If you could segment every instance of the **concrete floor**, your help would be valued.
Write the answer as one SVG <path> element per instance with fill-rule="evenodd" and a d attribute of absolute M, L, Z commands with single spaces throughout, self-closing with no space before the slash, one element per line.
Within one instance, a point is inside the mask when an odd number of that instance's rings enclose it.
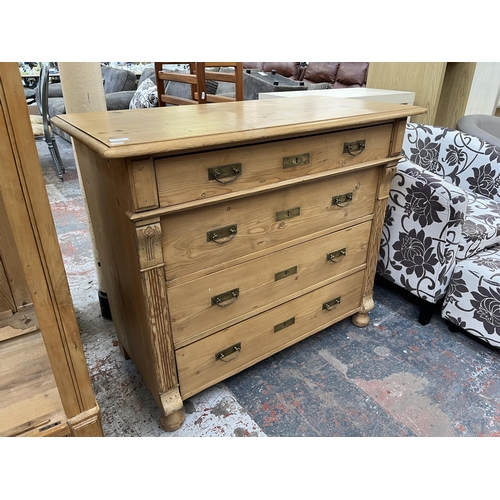
<path fill-rule="evenodd" d="M 371 324 L 363 329 L 357 328 L 347 319 L 306 340 L 185 401 L 186 422 L 177 432 L 167 433 L 159 427 L 160 412 L 131 360 L 124 360 L 118 348 L 112 322 L 102 318 L 98 301 L 98 286 L 87 223 L 71 145 L 58 137 L 59 147 L 67 170 L 64 183 L 58 179 L 45 143 L 38 143 L 39 154 L 94 389 L 102 414 L 103 428 L 106 436 L 190 437 L 199 436 L 254 436 L 258 437 L 339 436 L 389 437 L 406 436 L 499 436 L 500 429 L 500 352 L 463 333 L 452 333 L 438 315 L 425 327 L 417 323 L 418 307 L 412 296 L 383 282 L 377 282 L 375 289 L 375 308 L 371 313 Z"/>

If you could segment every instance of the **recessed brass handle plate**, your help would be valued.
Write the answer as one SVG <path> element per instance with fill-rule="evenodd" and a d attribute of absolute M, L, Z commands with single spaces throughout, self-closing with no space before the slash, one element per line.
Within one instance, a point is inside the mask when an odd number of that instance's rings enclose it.
<path fill-rule="evenodd" d="M 219 361 L 228 362 L 233 360 L 238 357 L 241 352 L 241 342 L 233 345 L 215 354 L 215 361 Z"/>
<path fill-rule="evenodd" d="M 237 224 L 232 225 L 216 229 L 209 231 L 206 234 L 207 242 L 214 242 L 218 244 L 223 244 L 228 242 L 232 240 L 236 236 L 237 232 Z"/>
<path fill-rule="evenodd" d="M 345 257 L 346 253 L 346 249 L 345 247 L 332 252 L 331 252 L 327 254 L 327 261 L 333 262 L 335 263 L 339 262 Z"/>
<path fill-rule="evenodd" d="M 276 273 L 275 274 L 275 281 L 279 281 L 280 280 L 296 274 L 297 274 L 298 269 L 297 265 L 290 268 Z"/>
<path fill-rule="evenodd" d="M 344 154 L 348 154 L 352 156 L 356 156 L 360 154 L 364 151 L 365 147 L 365 140 L 360 140 L 348 143 L 344 143 L 343 152 Z"/>
<path fill-rule="evenodd" d="M 323 303 L 323 305 L 322 309 L 324 310 L 331 311 L 338 307 L 339 306 L 341 301 L 341 297 L 339 296 L 327 302 Z"/>
<path fill-rule="evenodd" d="M 284 329 L 294 324 L 295 322 L 295 317 L 293 317 L 285 321 L 274 326 L 274 333 L 275 333 Z"/>
<path fill-rule="evenodd" d="M 353 193 L 349 192 L 341 195 L 334 196 L 332 199 L 332 205 L 340 207 L 344 207 L 348 205 L 352 202 L 353 197 Z"/>
<path fill-rule="evenodd" d="M 276 213 L 275 218 L 276 222 L 277 222 L 289 219 L 296 217 L 300 215 L 300 207 L 295 207 L 293 208 L 284 210 L 277 212 Z"/>
<path fill-rule="evenodd" d="M 235 288 L 235 289 L 224 292 L 218 295 L 211 298 L 211 306 L 226 307 L 232 304 L 236 301 L 239 296 L 239 288 Z"/>
<path fill-rule="evenodd" d="M 283 158 L 283 168 L 287 168 L 294 167 L 302 165 L 309 164 L 310 158 L 310 153 L 303 153 L 305 154 L 294 155 L 288 156 Z"/>
<path fill-rule="evenodd" d="M 221 184 L 228 184 L 234 182 L 242 173 L 242 163 L 234 163 L 232 164 L 224 165 L 222 166 L 212 167 L 208 169 L 208 181 L 214 180 Z M 225 178 L 230 178 L 226 181 L 219 180 Z"/>

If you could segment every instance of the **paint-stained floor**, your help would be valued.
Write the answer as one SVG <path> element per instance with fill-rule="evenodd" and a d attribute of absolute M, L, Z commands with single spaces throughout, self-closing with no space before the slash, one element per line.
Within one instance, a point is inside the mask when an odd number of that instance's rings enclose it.
<path fill-rule="evenodd" d="M 108 436 L 154 436 L 163 437 L 204 436 L 270 437 L 287 436 L 493 436 L 500 435 L 500 351 L 462 333 L 452 333 L 437 313 L 425 328 L 417 322 L 418 310 L 415 299 L 398 288 L 377 281 L 375 288 L 375 309 L 370 313 L 371 325 L 362 329 L 356 327 L 347 319 L 265 360 L 237 375 L 185 401 L 186 421 L 180 429 L 169 434 L 159 427 L 160 411 L 131 360 L 125 360 L 120 353 L 112 322 L 102 317 L 98 300 L 98 285 L 87 221 L 71 145 L 58 137 L 58 144 L 67 170 L 63 183 L 57 178 L 45 142 L 37 143 L 39 154 L 94 390 L 102 415 L 104 433 Z"/>

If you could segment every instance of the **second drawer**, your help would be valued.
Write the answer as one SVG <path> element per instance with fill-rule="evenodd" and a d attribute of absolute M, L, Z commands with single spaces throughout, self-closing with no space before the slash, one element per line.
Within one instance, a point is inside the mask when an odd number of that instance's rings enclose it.
<path fill-rule="evenodd" d="M 365 264 L 371 223 L 366 222 L 274 253 L 179 285 L 168 287 L 168 300 L 175 347 L 179 347 L 242 320 L 251 315 L 272 307 L 279 303 L 338 278 Z"/>

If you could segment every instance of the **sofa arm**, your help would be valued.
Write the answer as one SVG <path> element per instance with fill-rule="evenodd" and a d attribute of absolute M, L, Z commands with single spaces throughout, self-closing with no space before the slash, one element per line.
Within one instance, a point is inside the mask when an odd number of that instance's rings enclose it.
<path fill-rule="evenodd" d="M 435 303 L 445 295 L 455 265 L 457 252 L 467 207 L 467 196 L 463 190 L 446 182 L 440 177 L 404 159 L 398 165 L 398 171 L 391 184 L 376 273 L 401 286 L 413 294 L 429 302 Z"/>
<path fill-rule="evenodd" d="M 130 90 L 126 91 L 122 91 L 109 93 L 105 95 L 106 106 L 108 111 L 129 109 L 130 103 L 136 91 L 134 90 Z"/>

